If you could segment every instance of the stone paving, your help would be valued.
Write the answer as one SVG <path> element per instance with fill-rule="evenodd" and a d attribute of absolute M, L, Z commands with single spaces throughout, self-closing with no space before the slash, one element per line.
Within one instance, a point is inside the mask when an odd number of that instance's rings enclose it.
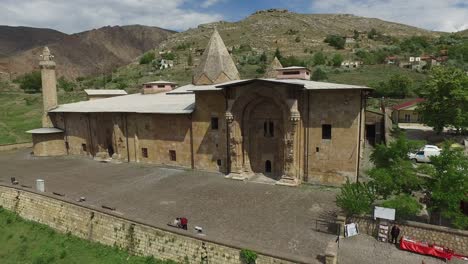
<path fill-rule="evenodd" d="M 207 239 L 226 244 L 296 259 L 311 263 L 319 262 L 328 242 L 335 239 L 334 235 L 316 231 L 316 219 L 327 219 L 333 221 L 337 209 L 334 202 L 338 189 L 312 186 L 289 187 L 273 185 L 260 177 L 255 177 L 257 182 L 244 182 L 226 179 L 221 174 L 129 163 L 116 164 L 104 163 L 81 157 L 42 158 L 32 157 L 29 149 L 13 152 L 0 152 L 0 184 L 9 185 L 10 177 L 16 177 L 20 184 L 34 186 L 37 178 L 45 179 L 46 193 L 56 192 L 66 194 L 62 199 L 76 199 L 81 196 L 87 197 L 84 204 L 97 207 L 104 205 L 115 207 L 117 212 L 125 217 L 162 227 L 179 215 L 189 218 L 189 232 L 193 232 L 193 225 L 202 226 Z"/>

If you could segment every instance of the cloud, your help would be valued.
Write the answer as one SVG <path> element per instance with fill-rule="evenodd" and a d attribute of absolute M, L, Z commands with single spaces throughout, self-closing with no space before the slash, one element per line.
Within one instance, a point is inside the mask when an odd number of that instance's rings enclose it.
<path fill-rule="evenodd" d="M 199 24 L 222 20 L 223 15 L 215 13 L 204 13 L 189 9 L 185 7 L 187 0 L 76 0 L 72 1 L 60 0 L 0 0 L 2 8 L 0 8 L 0 24 L 53 28 L 68 33 L 73 33 L 109 25 L 117 25 L 140 24 L 160 27 L 169 29 L 180 30 L 184 30 L 190 27 L 195 27 Z"/>
<path fill-rule="evenodd" d="M 316 13 L 322 12 L 331 13 L 347 13 L 369 17 L 374 17 L 390 21 L 398 22 L 423 28 L 431 30 L 454 32 L 468 28 L 468 7 L 465 0 L 371 0 L 335 0 L 331 1 L 317 0 L 312 0 L 311 8 L 311 12 Z"/>
<path fill-rule="evenodd" d="M 216 4 L 222 1 L 223 0 L 205 0 L 201 5 L 201 7 L 206 8 L 207 8 Z"/>

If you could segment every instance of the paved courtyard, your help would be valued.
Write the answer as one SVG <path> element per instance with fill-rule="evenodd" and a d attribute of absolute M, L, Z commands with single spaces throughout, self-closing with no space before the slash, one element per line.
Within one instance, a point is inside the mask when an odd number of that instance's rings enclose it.
<path fill-rule="evenodd" d="M 311 186 L 289 187 L 253 182 L 243 182 L 225 179 L 221 174 L 129 163 L 115 164 L 103 163 L 80 157 L 42 158 L 32 157 L 29 149 L 13 152 L 0 152 L 0 183 L 9 185 L 10 177 L 15 177 L 23 185 L 34 186 L 36 178 L 45 179 L 47 193 L 56 192 L 66 194 L 62 199 L 76 199 L 81 196 L 86 197 L 85 204 L 99 208 L 103 205 L 115 207 L 118 214 L 156 226 L 167 228 L 166 224 L 177 216 L 186 216 L 189 220 L 189 227 L 196 225 L 203 227 L 207 239 L 222 243 L 288 257 L 311 263 L 318 262 L 323 254 L 328 241 L 335 240 L 334 235 L 316 231 L 316 219 L 334 219 L 333 215 L 337 209 L 334 202 L 337 189 Z M 194 232 L 192 227 L 188 231 L 174 230 L 181 232 Z"/>

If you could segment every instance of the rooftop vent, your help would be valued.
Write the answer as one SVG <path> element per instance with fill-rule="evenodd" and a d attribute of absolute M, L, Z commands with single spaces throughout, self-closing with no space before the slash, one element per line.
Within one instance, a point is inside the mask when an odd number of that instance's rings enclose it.
<path fill-rule="evenodd" d="M 290 67 L 280 68 L 276 69 L 277 71 L 277 79 L 293 79 L 310 80 L 310 72 L 307 68 L 303 67 L 296 66 L 292 66 Z"/>

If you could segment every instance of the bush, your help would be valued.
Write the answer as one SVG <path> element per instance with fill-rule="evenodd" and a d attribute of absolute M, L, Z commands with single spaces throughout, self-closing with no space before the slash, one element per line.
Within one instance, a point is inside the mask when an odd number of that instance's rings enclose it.
<path fill-rule="evenodd" d="M 174 60 L 175 58 L 175 54 L 173 53 L 163 53 L 161 57 L 166 60 Z"/>
<path fill-rule="evenodd" d="M 298 36 L 295 38 L 295 42 L 299 43 L 300 41 L 301 43 L 301 39 L 300 36 Z"/>
<path fill-rule="evenodd" d="M 327 79 L 328 77 L 325 71 L 320 68 L 317 68 L 312 74 L 311 79 L 315 81 L 318 81 Z"/>
<path fill-rule="evenodd" d="M 336 198 L 336 204 L 349 216 L 356 215 L 360 215 L 372 212 L 372 205 L 376 198 L 375 193 L 371 186 L 365 183 L 359 183 L 361 182 L 354 183 L 350 183 L 349 180 L 341 187 L 341 192 Z"/>
<path fill-rule="evenodd" d="M 73 91 L 76 87 L 77 85 L 73 82 L 71 82 L 67 80 L 63 77 L 62 77 L 58 79 L 58 87 L 63 90 L 67 92 L 69 92 Z"/>
<path fill-rule="evenodd" d="M 27 93 L 40 93 L 42 89 L 42 85 L 41 74 L 38 70 L 33 72 L 29 73 L 22 76 L 15 80 L 15 82 L 19 83 L 21 89 L 25 91 Z"/>
<path fill-rule="evenodd" d="M 413 83 L 412 79 L 407 76 L 399 74 L 393 74 L 388 81 L 379 83 L 376 90 L 376 95 L 380 97 L 381 96 L 389 97 L 394 98 L 403 98 L 407 97 L 412 94 L 413 88 Z"/>
<path fill-rule="evenodd" d="M 257 256 L 258 258 L 257 253 L 251 250 L 246 249 L 242 249 L 240 252 L 240 257 L 243 263 L 246 264 L 255 264 L 256 262 Z"/>
<path fill-rule="evenodd" d="M 395 197 L 382 203 L 382 207 L 392 208 L 396 209 L 396 217 L 399 219 L 408 219 L 409 217 L 417 215 L 421 210 L 422 209 L 422 205 L 416 200 L 411 196 L 407 194 L 403 194 Z"/>
<path fill-rule="evenodd" d="M 330 62 L 332 66 L 339 67 L 343 61 L 343 56 L 341 54 L 337 53 L 338 54 L 335 54 L 332 58 Z"/>
<path fill-rule="evenodd" d="M 143 65 L 144 64 L 148 64 L 152 62 L 155 58 L 155 53 L 153 52 L 148 52 L 144 54 L 140 59 L 139 63 Z"/>
<path fill-rule="evenodd" d="M 316 52 L 313 56 L 313 64 L 316 65 L 324 65 L 326 62 L 326 56 L 321 52 Z"/>
<path fill-rule="evenodd" d="M 328 43 L 329 45 L 334 47 L 337 49 L 344 49 L 345 45 L 345 40 L 342 36 L 336 35 L 329 35 L 325 38 L 324 42 Z"/>

